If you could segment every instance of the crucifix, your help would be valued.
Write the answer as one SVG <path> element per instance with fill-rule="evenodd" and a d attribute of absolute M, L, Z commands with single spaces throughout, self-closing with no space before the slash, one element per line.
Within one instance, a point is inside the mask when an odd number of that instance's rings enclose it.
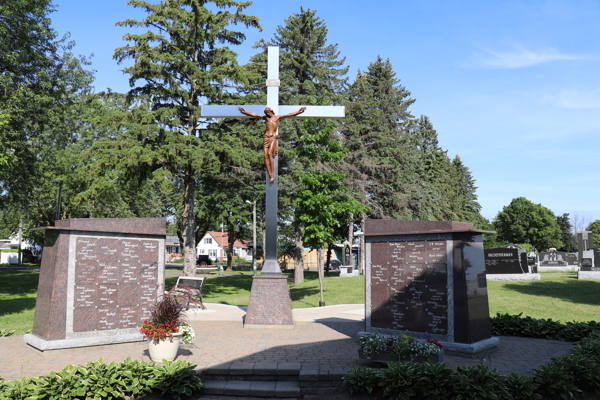
<path fill-rule="evenodd" d="M 266 84 L 267 88 L 267 105 L 245 105 L 241 106 L 225 105 L 210 105 L 202 107 L 201 116 L 208 118 L 237 118 L 252 117 L 265 120 L 266 127 L 264 149 L 265 153 L 266 181 L 266 211 L 265 220 L 266 228 L 264 254 L 264 262 L 261 275 L 281 275 L 281 270 L 277 261 L 276 249 L 277 245 L 277 217 L 278 195 L 277 187 L 278 165 L 277 144 L 279 120 L 287 117 L 310 118 L 343 118 L 345 113 L 344 106 L 279 106 L 279 47 L 269 46 L 268 51 L 268 67 Z"/>

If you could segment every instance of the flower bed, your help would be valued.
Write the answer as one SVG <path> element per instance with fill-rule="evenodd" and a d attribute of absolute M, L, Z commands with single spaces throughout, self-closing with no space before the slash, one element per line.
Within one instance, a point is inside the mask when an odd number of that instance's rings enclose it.
<path fill-rule="evenodd" d="M 397 337 L 385 337 L 377 333 L 367 333 L 360 338 L 361 348 L 359 351 L 359 359 L 367 359 L 376 362 L 405 361 L 422 362 L 443 362 L 443 346 L 439 342 L 434 340 L 420 341 L 408 335 L 401 335 Z"/>

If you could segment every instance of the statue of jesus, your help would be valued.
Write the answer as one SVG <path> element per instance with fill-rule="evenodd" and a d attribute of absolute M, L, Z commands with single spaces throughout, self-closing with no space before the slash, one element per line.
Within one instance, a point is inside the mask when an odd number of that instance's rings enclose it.
<path fill-rule="evenodd" d="M 298 115 L 302 113 L 306 110 L 306 107 L 301 107 L 298 111 L 284 115 L 277 116 L 269 106 L 264 109 L 264 116 L 259 115 L 251 112 L 246 111 L 243 107 L 238 107 L 239 111 L 244 114 L 252 117 L 260 119 L 265 121 L 264 144 L 264 161 L 268 174 L 270 184 L 271 183 L 275 182 L 275 176 L 273 160 L 277 154 L 277 140 L 280 136 L 277 132 L 280 120 L 286 118 Z"/>

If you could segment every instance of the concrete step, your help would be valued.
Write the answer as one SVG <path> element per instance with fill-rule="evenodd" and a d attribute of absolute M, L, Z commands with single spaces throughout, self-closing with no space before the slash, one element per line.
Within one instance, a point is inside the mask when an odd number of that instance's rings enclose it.
<path fill-rule="evenodd" d="M 220 395 L 202 395 L 196 398 L 198 400 L 273 400 L 273 398 L 259 397 L 238 396 Z M 277 398 L 277 400 L 300 400 L 296 396 L 291 398 Z"/>
<path fill-rule="evenodd" d="M 202 392 L 202 396 L 216 395 L 227 396 L 234 396 L 256 398 L 296 398 L 301 397 L 300 383 L 296 381 L 267 381 L 223 380 L 205 380 Z"/>

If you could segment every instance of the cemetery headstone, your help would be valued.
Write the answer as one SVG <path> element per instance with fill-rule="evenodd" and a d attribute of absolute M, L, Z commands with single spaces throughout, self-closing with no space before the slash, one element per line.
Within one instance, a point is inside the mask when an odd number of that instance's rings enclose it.
<path fill-rule="evenodd" d="M 344 252 L 343 265 L 347 265 L 346 266 L 354 264 L 352 262 L 351 246 L 347 243 L 345 243 L 344 246 Z"/>
<path fill-rule="evenodd" d="M 550 251 L 548 252 L 541 252 L 539 257 L 540 261 L 540 266 L 568 266 L 567 253 L 565 252 Z"/>
<path fill-rule="evenodd" d="M 580 265 L 579 256 L 578 258 L 578 253 L 574 252 L 570 252 L 568 253 L 567 254 L 567 261 L 568 265 Z"/>
<path fill-rule="evenodd" d="M 150 316 L 150 306 L 159 294 L 164 280 L 164 256 L 166 233 L 166 221 L 162 218 L 109 218 L 105 219 L 71 219 L 56 221 L 56 227 L 37 228 L 45 230 L 44 255 L 41 263 L 33 332 L 24 336 L 25 342 L 40 350 L 46 350 L 138 341 L 144 340 L 138 329 L 144 319 Z"/>
<path fill-rule="evenodd" d="M 365 226 L 366 262 L 365 329 L 383 334 L 396 335 L 403 333 L 416 337 L 438 340 L 444 344 L 446 350 L 472 354 L 497 346 L 498 339 L 491 337 L 483 245 L 483 234 L 494 232 L 475 230 L 469 222 L 367 220 Z"/>
<path fill-rule="evenodd" d="M 581 231 L 576 233 L 577 240 L 578 246 L 578 259 L 582 262 L 581 266 L 583 266 L 583 260 L 587 258 L 592 260 L 594 256 L 591 249 L 593 244 L 593 233 L 590 231 Z"/>
<path fill-rule="evenodd" d="M 486 274 L 519 274 L 528 272 L 528 268 L 522 269 L 517 249 L 513 248 L 494 248 L 492 249 L 484 249 L 485 267 Z"/>

